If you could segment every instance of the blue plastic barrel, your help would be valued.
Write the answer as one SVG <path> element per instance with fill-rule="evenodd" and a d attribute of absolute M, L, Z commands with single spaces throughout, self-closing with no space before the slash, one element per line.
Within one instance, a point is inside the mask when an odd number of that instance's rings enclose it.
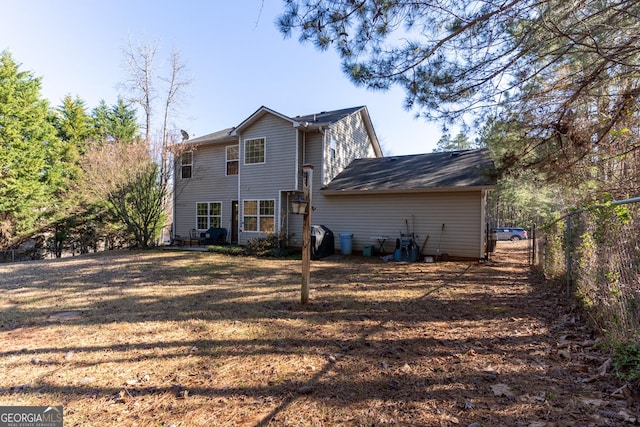
<path fill-rule="evenodd" d="M 348 255 L 352 254 L 352 242 L 353 234 L 351 233 L 341 233 L 340 236 L 340 248 L 341 254 Z"/>

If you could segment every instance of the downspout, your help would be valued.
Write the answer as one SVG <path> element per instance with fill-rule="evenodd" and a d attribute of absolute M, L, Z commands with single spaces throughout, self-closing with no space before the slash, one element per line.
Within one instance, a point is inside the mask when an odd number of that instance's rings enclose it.
<path fill-rule="evenodd" d="M 241 134 L 238 134 L 238 143 L 239 149 L 238 162 L 237 189 L 238 211 L 237 213 L 238 217 L 237 225 L 238 229 L 237 244 L 240 244 L 241 238 L 240 238 L 243 227 L 243 221 L 240 220 L 243 218 L 243 205 L 241 202 L 241 177 L 242 167 L 241 167 L 243 155 L 241 140 Z"/>
<path fill-rule="evenodd" d="M 297 189 L 299 182 L 299 175 L 298 171 L 300 162 L 299 163 L 300 149 L 300 133 L 299 129 L 295 128 L 296 135 L 295 138 L 295 153 L 294 176 L 294 188 Z M 286 210 L 287 214 L 286 221 L 286 233 L 287 245 L 289 242 L 289 227 L 290 223 L 289 200 L 289 191 L 286 194 Z"/>
<path fill-rule="evenodd" d="M 325 129 L 322 127 L 320 127 L 319 130 L 322 134 L 322 152 L 321 157 L 322 161 L 321 162 L 319 174 L 321 182 L 320 187 L 324 186 L 325 182 L 324 181 L 325 177 L 324 173 L 328 159 L 326 155 L 326 138 L 327 134 Z"/>
<path fill-rule="evenodd" d="M 305 129 L 309 127 L 309 122 L 294 122 L 293 125 L 296 130 L 296 152 L 295 159 L 296 157 L 295 178 L 295 188 L 298 189 L 299 181 L 298 177 L 299 173 L 300 159 L 300 154 L 299 150 L 300 144 L 300 128 Z M 303 165 L 306 161 L 306 132 L 303 132 L 302 139 L 302 151 Z"/>
<path fill-rule="evenodd" d="M 482 188 L 480 201 L 481 205 L 480 232 L 480 258 L 486 257 L 488 260 L 489 246 L 487 225 L 485 225 L 486 221 L 486 205 L 487 201 L 488 191 Z M 487 245 L 486 246 L 483 252 L 483 244 Z"/>
<path fill-rule="evenodd" d="M 176 202 L 177 186 L 177 182 L 176 161 L 174 156 L 173 161 L 173 166 L 174 170 L 173 175 L 173 210 L 172 214 L 173 218 L 172 224 L 171 239 L 175 239 L 176 233 Z M 174 242 L 170 241 L 170 245 Z"/>
<path fill-rule="evenodd" d="M 306 133 L 303 133 L 302 152 L 302 162 L 303 164 L 306 163 Z M 297 189 L 299 188 L 297 187 L 296 187 Z"/>
<path fill-rule="evenodd" d="M 290 214 L 289 209 L 289 191 L 287 191 L 286 194 L 286 228 L 285 230 L 286 244 L 289 245 L 289 218 Z M 282 215 L 281 218 L 282 220 Z"/>
<path fill-rule="evenodd" d="M 275 213 L 277 220 L 278 221 L 275 221 L 276 228 L 275 232 L 279 235 L 281 233 L 282 229 L 282 191 L 278 191 L 278 199 Z"/>
<path fill-rule="evenodd" d="M 298 189 L 298 184 L 299 180 L 298 175 L 298 165 L 300 164 L 299 159 L 300 133 L 299 129 L 295 129 L 296 133 L 296 137 L 295 138 L 296 142 L 295 155 L 294 181 L 294 188 Z"/>

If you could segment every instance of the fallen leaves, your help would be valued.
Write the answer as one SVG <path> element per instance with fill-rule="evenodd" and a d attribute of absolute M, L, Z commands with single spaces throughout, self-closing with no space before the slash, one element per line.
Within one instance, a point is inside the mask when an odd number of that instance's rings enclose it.
<path fill-rule="evenodd" d="M 509 386 L 505 384 L 499 383 L 497 384 L 491 385 L 491 389 L 494 395 L 500 397 L 506 397 L 510 398 L 515 397 L 515 395 Z"/>
<path fill-rule="evenodd" d="M 307 307 L 299 306 L 299 262 L 222 257 L 212 254 L 129 252 L 103 259 L 91 256 L 55 263 L 59 273 L 43 287 L 32 286 L 27 296 L 17 289 L 3 287 L 8 302 L 0 313 L 0 323 L 14 326 L 0 330 L 0 368 L 4 375 L 0 396 L 4 402 L 38 404 L 61 400 L 70 424 L 84 425 L 89 418 L 104 425 L 364 425 L 438 425 L 447 426 L 520 425 L 524 419 L 529 427 L 563 425 L 616 425 L 636 422 L 637 404 L 632 386 L 617 384 L 611 377 L 611 365 L 577 315 L 564 306 L 555 286 L 538 280 L 529 270 L 524 246 L 509 245 L 509 252 L 497 252 L 490 265 L 479 266 L 462 263 L 397 264 L 356 257 L 313 263 L 313 297 Z M 78 310 L 80 318 L 49 322 L 48 315 Z M 15 265 L 2 272 L 1 283 L 22 271 Z M 48 277 L 45 262 L 26 266 Z M 56 293 L 55 305 L 47 306 L 50 292 Z"/>

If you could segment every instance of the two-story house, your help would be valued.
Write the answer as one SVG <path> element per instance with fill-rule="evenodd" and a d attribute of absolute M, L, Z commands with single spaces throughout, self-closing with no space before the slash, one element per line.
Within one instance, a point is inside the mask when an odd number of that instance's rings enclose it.
<path fill-rule="evenodd" d="M 183 142 L 185 150 L 176 162 L 174 197 L 174 234 L 187 237 L 194 228 L 198 234 L 214 226 L 228 229 L 227 241 L 244 245 L 251 239 L 271 233 L 283 233 L 292 246 L 301 246 L 302 217 L 292 213 L 289 201 L 302 190 L 302 165 L 313 164 L 312 222 L 327 227 L 337 235 L 345 233 L 353 234 L 353 250 L 362 250 L 363 245 L 376 245 L 389 254 L 400 235 L 411 233 L 420 244 L 423 254 L 447 253 L 454 257 L 481 258 L 484 253 L 486 194 L 496 186 L 492 175 L 493 165 L 486 150 L 452 153 L 438 153 L 384 158 L 367 109 L 363 106 L 302 116 L 289 117 L 265 107 L 260 108 L 237 126 Z"/>

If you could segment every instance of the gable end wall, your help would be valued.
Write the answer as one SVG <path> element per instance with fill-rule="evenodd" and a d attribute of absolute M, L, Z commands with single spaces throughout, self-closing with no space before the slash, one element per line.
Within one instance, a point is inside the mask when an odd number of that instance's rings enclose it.
<path fill-rule="evenodd" d="M 326 185 L 338 174 L 348 166 L 354 159 L 375 157 L 373 146 L 362 117 L 361 112 L 357 112 L 337 122 L 330 126 L 326 133 L 323 150 L 322 177 L 321 184 Z M 332 139 L 336 141 L 336 155 L 334 159 L 331 155 L 331 143 Z"/>

